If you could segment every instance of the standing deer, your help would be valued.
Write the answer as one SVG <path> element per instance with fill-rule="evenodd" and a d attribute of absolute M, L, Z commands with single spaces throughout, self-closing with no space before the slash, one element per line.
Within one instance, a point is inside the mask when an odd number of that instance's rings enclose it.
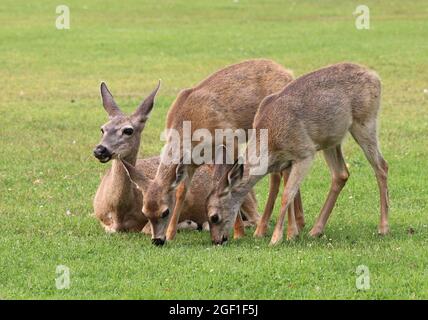
<path fill-rule="evenodd" d="M 109 121 L 101 127 L 102 139 L 94 150 L 94 155 L 100 162 L 105 163 L 112 160 L 112 166 L 103 177 L 94 199 L 94 212 L 104 229 L 108 232 L 133 231 L 137 232 L 141 231 L 145 225 L 150 226 L 147 219 L 142 213 L 143 198 L 141 193 L 128 176 L 128 171 L 132 171 L 135 180 L 142 182 L 141 176 L 153 180 L 160 162 L 160 157 L 154 157 L 143 159 L 137 159 L 142 132 L 149 115 L 153 107 L 155 97 L 160 85 L 151 93 L 131 116 L 126 116 L 120 109 L 114 100 L 106 85 L 102 82 L 101 91 L 103 105 L 109 116 Z M 212 169 L 204 165 L 197 173 L 186 198 L 180 228 L 185 228 L 191 220 L 200 228 L 207 222 L 207 218 L 205 202 L 206 196 L 211 190 L 213 186 Z M 254 195 L 252 191 L 244 201 L 241 210 L 245 217 L 250 211 L 250 216 L 255 215 L 251 212 L 256 205 Z M 122 160 L 127 163 L 128 170 L 123 166 Z M 150 228 L 144 228 L 146 232 L 151 233 Z"/>
<path fill-rule="evenodd" d="M 196 87 L 181 91 L 168 112 L 166 124 L 166 129 L 173 129 L 183 138 L 183 126 L 184 121 L 190 121 L 192 134 L 198 129 L 206 129 L 215 137 L 215 129 L 250 129 L 258 107 L 264 97 L 281 89 L 293 79 L 291 73 L 278 64 L 269 60 L 260 59 L 246 61 L 227 67 L 216 72 L 201 82 Z M 163 157 L 155 177 L 143 193 L 144 199 L 143 212 L 151 222 L 154 231 L 153 236 L 161 244 L 175 236 L 177 226 L 183 206 L 183 201 L 195 171 L 200 166 L 194 162 L 187 164 L 181 162 L 177 164 L 166 163 Z M 181 144 L 180 155 L 193 150 L 185 150 Z M 274 200 L 276 196 L 274 189 L 269 198 Z M 235 220 L 238 225 L 240 221 L 239 215 L 235 216 Z M 175 208 L 173 197 L 177 193 Z M 303 211 L 300 215 L 303 224 Z M 195 145 L 192 140 L 190 149 Z M 215 144 L 224 142 L 217 140 Z M 257 217 L 249 217 L 250 221 Z M 278 178 L 273 182 L 278 183 Z M 170 141 L 168 135 L 166 140 Z M 166 156 L 164 151 L 162 157 Z"/>
<path fill-rule="evenodd" d="M 340 192 L 348 179 L 349 175 L 340 147 L 348 130 L 361 148 L 374 170 L 380 192 L 380 216 L 379 234 L 385 235 L 388 231 L 388 195 L 387 180 L 388 166 L 380 152 L 377 133 L 377 118 L 380 107 L 381 83 L 377 73 L 362 66 L 350 63 L 339 63 L 307 74 L 297 79 L 285 87 L 281 92 L 268 96 L 263 100 L 255 117 L 253 127 L 258 130 L 268 128 L 268 172 L 277 172 L 289 169 L 289 176 L 282 197 L 282 206 L 271 241 L 272 245 L 278 244 L 283 237 L 285 215 L 311 165 L 317 151 L 322 150 L 331 172 L 332 180 L 330 191 L 318 219 L 310 232 L 310 236 L 318 236 L 322 233 Z M 246 194 L 264 175 L 250 175 L 251 164 L 245 165 L 237 161 L 223 176 L 207 200 L 207 205 L 212 241 L 216 244 L 221 244 L 228 239 L 231 222 L 235 219 L 239 205 Z M 288 218 L 287 239 L 293 239 L 299 232 L 294 216 L 289 210 Z M 269 214 L 263 216 L 259 225 L 266 224 L 270 218 Z M 261 139 L 255 134 L 256 143 Z"/>

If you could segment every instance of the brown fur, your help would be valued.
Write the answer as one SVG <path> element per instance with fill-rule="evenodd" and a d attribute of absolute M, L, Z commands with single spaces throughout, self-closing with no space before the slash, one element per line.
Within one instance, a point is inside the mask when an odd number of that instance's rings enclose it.
<path fill-rule="evenodd" d="M 148 221 L 144 216 L 141 211 L 143 200 L 141 193 L 134 185 L 129 178 L 124 168 L 119 160 L 113 160 L 112 168 L 108 169 L 101 182 L 94 199 L 94 212 L 96 217 L 107 232 L 123 232 L 127 231 L 136 232 L 140 232 Z M 137 166 L 138 170 L 143 172 L 148 176 L 154 176 L 160 159 L 150 158 L 148 159 L 141 159 L 137 160 Z"/>
<path fill-rule="evenodd" d="M 280 90 L 293 79 L 292 73 L 273 61 L 260 59 L 258 60 L 250 60 L 229 66 L 214 73 L 193 88 L 182 90 L 168 112 L 166 124 L 166 128 L 181 129 L 183 121 L 192 121 L 192 131 L 201 128 L 208 129 L 213 135 L 216 128 L 250 129 L 260 101 L 265 97 Z"/>

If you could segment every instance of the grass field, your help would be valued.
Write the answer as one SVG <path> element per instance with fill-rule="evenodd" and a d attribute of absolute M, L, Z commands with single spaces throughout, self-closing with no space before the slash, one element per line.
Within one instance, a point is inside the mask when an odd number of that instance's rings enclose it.
<path fill-rule="evenodd" d="M 116 1 L 94 0 L 43 1 L 1 0 L 0 8 L 0 299 L 137 298 L 193 299 L 210 298 L 305 299 L 334 298 L 371 299 L 397 298 L 414 299 L 428 298 L 428 168 L 428 94 L 423 91 L 428 88 L 428 5 L 426 1 L 364 1 L 370 9 L 370 30 L 356 30 L 353 13 L 360 1 L 282 1 L 228 0 L 214 1 Z M 138 234 L 106 235 L 92 215 L 92 199 L 102 174 L 108 166 L 96 161 L 91 152 L 100 139 L 99 126 L 108 120 L 100 102 L 99 82 L 106 81 L 122 108 L 130 113 L 161 78 L 163 83 L 156 105 L 143 135 L 140 156 L 159 154 L 162 144 L 159 138 L 169 106 L 180 89 L 192 86 L 212 72 L 226 65 L 254 57 L 268 57 L 294 70 L 296 76 L 328 64 L 346 60 L 361 63 L 375 69 L 383 79 L 383 90 L 380 139 L 383 153 L 390 165 L 391 235 L 381 238 L 376 233 L 379 216 L 379 201 L 377 185 L 371 169 L 355 142 L 348 138 L 343 149 L 352 175 L 341 195 L 323 237 L 315 240 L 307 236 L 328 192 L 331 177 L 320 155 L 302 187 L 307 226 L 301 239 L 272 248 L 268 246 L 269 239 L 253 240 L 250 229 L 245 238 L 222 247 L 211 247 L 208 233 L 181 232 L 175 241 L 162 248 L 153 247 L 148 237 Z M 71 30 L 55 29 L 56 6 L 65 2 L 71 9 Z M 57 265 L 66 265 L 71 271 L 70 289 L 58 290 L 55 285 Z M 370 290 L 356 289 L 356 267 L 366 265 L 370 272 Z M 268 189 L 266 178 L 256 187 L 260 210 L 264 207 Z"/>

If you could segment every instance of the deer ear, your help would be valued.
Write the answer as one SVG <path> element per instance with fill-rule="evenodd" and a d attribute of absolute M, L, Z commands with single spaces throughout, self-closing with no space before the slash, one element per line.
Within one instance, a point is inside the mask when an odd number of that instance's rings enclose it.
<path fill-rule="evenodd" d="M 235 186 L 242 180 L 244 172 L 244 167 L 242 158 L 238 158 L 233 165 L 233 166 L 225 164 L 220 165 L 216 165 L 214 176 L 214 180 L 218 180 L 218 183 L 216 187 L 217 193 L 221 195 L 230 193 Z"/>
<path fill-rule="evenodd" d="M 132 116 L 133 119 L 139 123 L 145 123 L 154 105 L 154 100 L 157 93 L 160 87 L 161 83 L 160 79 L 159 81 L 157 87 L 153 90 L 151 94 L 143 101 L 137 109 Z"/>
<path fill-rule="evenodd" d="M 176 171 L 176 180 L 172 183 L 171 188 L 172 189 L 174 189 L 182 182 L 188 177 L 188 170 L 187 172 L 188 165 L 183 164 L 183 163 L 182 159 L 178 165 L 177 164 Z"/>
<path fill-rule="evenodd" d="M 229 170 L 227 174 L 228 188 L 232 189 L 234 187 L 242 180 L 244 173 L 244 166 L 243 161 L 241 157 L 239 157 L 235 162 L 232 168 Z"/>
<path fill-rule="evenodd" d="M 217 146 L 215 150 L 215 155 L 214 170 L 213 177 L 214 181 L 219 181 L 226 173 L 232 166 L 233 162 L 233 160 L 229 153 L 227 153 L 227 151 L 226 146 L 222 144 L 222 145 Z"/>
<path fill-rule="evenodd" d="M 132 183 L 141 191 L 143 191 L 143 190 L 147 184 L 147 178 L 132 165 L 127 162 L 123 160 L 121 161 L 126 172 Z"/>
<path fill-rule="evenodd" d="M 112 118 L 119 115 L 123 115 L 122 111 L 119 108 L 114 99 L 112 95 L 108 89 L 106 83 L 102 82 L 100 87 L 101 95 L 103 103 L 104 108 L 108 114 L 110 118 Z"/>

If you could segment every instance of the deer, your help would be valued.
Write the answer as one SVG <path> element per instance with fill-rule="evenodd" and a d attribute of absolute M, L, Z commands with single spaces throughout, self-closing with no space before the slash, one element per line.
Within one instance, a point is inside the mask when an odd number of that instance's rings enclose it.
<path fill-rule="evenodd" d="M 380 220 L 378 231 L 379 235 L 385 235 L 389 232 L 388 215 L 389 200 L 387 180 L 388 174 L 388 165 L 381 153 L 378 138 L 378 114 L 380 109 L 381 89 L 381 82 L 377 73 L 361 65 L 345 62 L 321 68 L 298 78 L 287 85 L 281 91 L 268 96 L 262 101 L 254 120 L 253 127 L 257 130 L 268 129 L 267 168 L 264 173 L 251 174 L 254 164 L 239 157 L 232 167 L 227 169 L 207 199 L 207 207 L 212 242 L 219 246 L 228 240 L 230 226 L 236 215 L 241 200 L 263 176 L 271 172 L 287 171 L 288 175 L 281 201 L 281 208 L 269 245 L 277 245 L 283 240 L 285 215 L 288 211 L 287 240 L 293 240 L 299 233 L 291 204 L 314 159 L 316 151 L 322 151 L 331 173 L 331 187 L 319 216 L 309 234 L 313 238 L 321 235 L 338 197 L 350 176 L 342 151 L 342 143 L 348 131 L 360 147 L 375 173 L 380 195 Z M 259 226 L 266 224 L 270 218 L 270 214 L 262 216 Z M 260 136 L 256 134 L 251 137 L 260 145 Z"/>
<path fill-rule="evenodd" d="M 182 90 L 174 101 L 167 114 L 166 125 L 167 132 L 178 132 L 179 136 L 183 138 L 184 121 L 190 122 L 192 135 L 197 129 L 205 129 L 214 137 L 216 129 L 250 129 L 258 107 L 264 97 L 280 90 L 293 79 L 292 73 L 277 63 L 266 59 L 255 59 L 245 61 L 223 68 L 209 76 L 194 87 Z M 150 220 L 153 230 L 153 236 L 157 244 L 162 244 L 175 237 L 177 226 L 183 207 L 183 203 L 194 173 L 202 165 L 192 160 L 190 164 L 182 161 L 186 153 L 194 151 L 195 144 L 191 141 L 190 148 L 185 149 L 181 144 L 180 149 L 181 161 L 177 163 L 166 161 L 167 151 L 161 153 L 161 162 L 154 178 L 147 187 L 142 189 L 144 200 L 143 213 Z M 275 186 L 270 192 L 268 204 L 264 211 L 269 211 L 275 201 L 279 182 L 277 174 L 270 184 Z M 235 230 L 241 229 L 242 221 L 239 214 L 235 218 Z M 296 216 L 300 217 L 301 226 L 304 225 L 303 211 L 297 210 Z M 258 221 L 259 217 L 255 215 L 248 217 L 250 221 Z M 171 137 L 166 133 L 166 147 Z M 235 233 L 235 238 L 243 237 L 242 233 Z M 236 157 L 237 151 L 232 149 L 233 156 Z M 216 145 L 225 141 L 216 141 Z"/>
<path fill-rule="evenodd" d="M 100 142 L 93 151 L 94 156 L 102 163 L 112 162 L 111 168 L 107 170 L 100 183 L 93 202 L 95 216 L 107 233 L 124 232 L 138 232 L 151 233 L 150 225 L 147 218 L 142 214 L 143 196 L 131 179 L 127 170 L 132 171 L 134 178 L 141 183 L 141 176 L 149 179 L 153 179 L 160 163 L 160 157 L 156 156 L 137 160 L 141 139 L 141 135 L 154 104 L 154 100 L 160 86 L 160 82 L 154 90 L 140 105 L 132 115 L 128 116 L 123 113 L 115 101 L 106 84 L 102 83 L 100 88 L 103 106 L 109 117 L 109 121 L 101 126 L 102 137 Z M 203 166 L 198 172 L 185 199 L 183 215 L 179 225 L 179 229 L 195 228 L 200 229 L 207 229 L 207 218 L 205 202 L 205 197 L 200 195 L 207 195 L 213 187 L 213 171 L 211 167 Z M 255 194 L 251 191 L 242 206 L 241 211 L 245 217 L 248 211 L 254 210 L 255 202 Z"/>
<path fill-rule="evenodd" d="M 148 97 L 143 101 L 132 115 L 128 116 L 123 113 L 115 101 L 106 84 L 102 82 L 100 88 L 103 106 L 109 117 L 109 121 L 101 126 L 102 137 L 100 143 L 93 149 L 93 155 L 102 163 L 112 162 L 111 168 L 105 173 L 97 190 L 93 201 L 94 213 L 106 231 L 111 233 L 129 231 L 140 232 L 148 221 L 141 213 L 143 201 L 140 193 L 131 182 L 122 164 L 121 158 L 137 166 L 148 174 L 157 170 L 158 161 L 154 158 L 146 159 L 137 161 L 142 132 L 153 107 L 155 97 L 159 89 L 160 83 Z"/>

